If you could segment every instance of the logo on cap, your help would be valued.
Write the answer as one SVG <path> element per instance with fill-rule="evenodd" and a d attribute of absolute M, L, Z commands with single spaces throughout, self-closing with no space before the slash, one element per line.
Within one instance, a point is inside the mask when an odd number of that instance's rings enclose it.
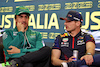
<path fill-rule="evenodd" d="M 70 14 L 68 14 L 68 17 L 72 17 L 72 15 Z"/>

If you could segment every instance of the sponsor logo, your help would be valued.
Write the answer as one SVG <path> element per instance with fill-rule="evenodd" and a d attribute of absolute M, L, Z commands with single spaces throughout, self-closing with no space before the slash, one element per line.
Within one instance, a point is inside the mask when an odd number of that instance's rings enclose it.
<path fill-rule="evenodd" d="M 64 34 L 59 36 L 63 37 L 68 36 L 68 34 L 66 33 L 65 32 Z"/>
<path fill-rule="evenodd" d="M 32 36 L 29 37 L 31 38 L 36 38 L 36 36 L 34 35 Z"/>
<path fill-rule="evenodd" d="M 73 17 L 74 19 L 79 21 L 81 19 L 79 19 L 75 17 Z"/>
<path fill-rule="evenodd" d="M 3 35 L 3 39 L 5 40 L 8 36 L 6 32 L 4 32 Z"/>
<path fill-rule="evenodd" d="M 31 34 L 31 36 L 33 35 L 37 35 L 35 34 Z"/>
<path fill-rule="evenodd" d="M 13 32 L 13 36 L 16 36 L 18 32 Z"/>
<path fill-rule="evenodd" d="M 62 40 L 63 42 L 67 42 L 68 40 L 68 38 L 63 38 Z"/>
<path fill-rule="evenodd" d="M 86 43 L 82 40 L 78 40 L 77 43 L 77 45 L 82 45 Z"/>
<path fill-rule="evenodd" d="M 85 37 L 82 36 L 78 37 L 78 40 L 83 40 L 84 38 Z"/>
<path fill-rule="evenodd" d="M 61 47 L 69 47 L 69 43 L 67 42 L 61 42 Z"/>
<path fill-rule="evenodd" d="M 72 15 L 70 14 L 68 14 L 68 17 L 72 17 Z"/>
<path fill-rule="evenodd" d="M 69 45 L 61 45 L 61 47 L 69 47 Z"/>

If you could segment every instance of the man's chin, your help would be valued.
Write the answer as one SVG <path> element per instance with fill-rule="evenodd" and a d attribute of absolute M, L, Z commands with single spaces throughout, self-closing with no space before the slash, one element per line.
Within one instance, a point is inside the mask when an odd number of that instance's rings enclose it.
<path fill-rule="evenodd" d="M 29 26 L 25 26 L 24 29 L 27 29 L 28 27 Z"/>

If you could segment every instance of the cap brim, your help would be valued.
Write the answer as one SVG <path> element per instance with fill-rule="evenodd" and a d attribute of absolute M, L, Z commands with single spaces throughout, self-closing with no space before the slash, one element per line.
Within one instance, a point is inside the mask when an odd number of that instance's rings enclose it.
<path fill-rule="evenodd" d="M 26 12 L 21 12 L 17 15 L 24 14 L 28 14 L 30 17 L 30 13 Z"/>
<path fill-rule="evenodd" d="M 60 17 L 60 20 L 65 20 L 65 18 Z"/>

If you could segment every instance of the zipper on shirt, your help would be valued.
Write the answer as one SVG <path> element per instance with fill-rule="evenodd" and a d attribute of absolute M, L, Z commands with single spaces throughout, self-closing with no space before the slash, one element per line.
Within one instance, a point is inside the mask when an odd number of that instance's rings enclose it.
<path fill-rule="evenodd" d="M 23 48 L 25 48 L 25 43 L 27 42 L 27 47 L 26 48 L 31 48 L 31 46 L 26 35 L 26 31 L 25 30 L 24 37 L 24 44 Z"/>

